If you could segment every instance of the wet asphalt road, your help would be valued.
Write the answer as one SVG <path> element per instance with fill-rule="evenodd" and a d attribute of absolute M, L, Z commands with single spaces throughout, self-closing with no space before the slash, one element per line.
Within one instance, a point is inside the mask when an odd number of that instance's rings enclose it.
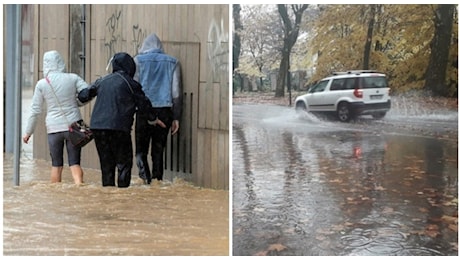
<path fill-rule="evenodd" d="M 272 105 L 233 105 L 232 160 L 233 215 L 232 240 L 233 255 L 386 255 L 458 255 L 458 111 L 413 112 L 401 109 L 392 111 L 382 121 L 363 117 L 354 122 L 341 123 L 331 119 L 322 119 L 306 114 L 297 115 L 292 108 Z"/>

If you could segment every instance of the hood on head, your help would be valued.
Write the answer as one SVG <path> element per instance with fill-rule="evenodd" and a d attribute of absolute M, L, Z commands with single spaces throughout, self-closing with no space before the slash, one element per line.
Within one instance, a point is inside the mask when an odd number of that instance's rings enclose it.
<path fill-rule="evenodd" d="M 43 68 L 44 76 L 46 77 L 49 73 L 53 71 L 58 72 L 65 72 L 65 63 L 61 55 L 56 50 L 52 50 L 44 53 L 43 60 Z"/>
<path fill-rule="evenodd" d="M 154 33 L 145 38 L 141 47 L 138 51 L 140 53 L 147 52 L 156 49 L 161 50 L 159 51 L 164 52 L 163 49 L 161 41 L 158 36 Z"/>
<path fill-rule="evenodd" d="M 133 59 L 128 53 L 124 52 L 119 52 L 114 55 L 111 62 L 113 70 L 113 72 L 119 71 L 123 71 L 127 73 L 132 77 L 134 76 L 136 70 L 136 66 Z"/>

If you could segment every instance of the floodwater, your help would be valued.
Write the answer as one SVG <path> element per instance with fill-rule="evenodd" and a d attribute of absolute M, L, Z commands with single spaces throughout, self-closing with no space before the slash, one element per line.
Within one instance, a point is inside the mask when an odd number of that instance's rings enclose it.
<path fill-rule="evenodd" d="M 178 256 L 209 255 L 229 255 L 229 202 L 228 191 L 199 188 L 180 180 L 159 182 L 154 182 L 149 186 L 143 184 L 134 172 L 130 188 L 101 187 L 100 171 L 85 169 L 84 178 L 86 183 L 81 186 L 74 185 L 69 168 L 64 166 L 63 182 L 54 184 L 49 183 L 50 164 L 42 160 L 35 160 L 25 157 L 21 158 L 21 182 L 19 186 L 13 184 L 12 155 L 4 155 L 3 194 L 3 255 L 116 255 L 127 256 L 149 255 Z"/>
<path fill-rule="evenodd" d="M 200 188 L 179 179 L 152 182 L 151 186 L 143 185 L 137 174 L 136 166 L 133 167 L 131 184 L 129 188 L 102 187 L 100 170 L 84 169 L 84 186 L 74 186 L 69 168 L 65 166 L 62 176 L 62 183 L 50 184 L 50 162 L 32 159 L 33 135 L 30 143 L 22 145 L 20 168 L 20 186 L 14 186 L 13 154 L 4 154 L 3 159 L 3 256 L 20 255 L 34 256 L 41 255 L 60 256 L 64 255 L 127 256 L 228 256 L 230 239 L 229 220 L 229 191 Z M 32 92 L 27 90 L 23 95 L 23 114 L 28 115 Z M 22 127 L 25 129 L 25 119 Z"/>
<path fill-rule="evenodd" d="M 356 255 L 376 256 L 409 255 L 419 256 L 458 255 L 458 111 L 451 111 L 422 116 L 395 110 L 382 120 L 361 119 L 356 122 L 346 123 L 320 119 L 310 115 L 296 115 L 293 108 L 265 105 L 233 105 L 232 161 L 233 228 L 232 255 L 286 255 L 333 256 Z"/>

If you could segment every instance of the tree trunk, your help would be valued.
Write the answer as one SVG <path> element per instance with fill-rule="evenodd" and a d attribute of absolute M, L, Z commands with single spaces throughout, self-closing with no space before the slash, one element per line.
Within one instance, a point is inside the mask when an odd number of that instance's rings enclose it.
<path fill-rule="evenodd" d="M 289 58 L 292 48 L 296 42 L 298 35 L 301 21 L 303 13 L 308 7 L 308 5 L 291 5 L 291 7 L 295 16 L 294 26 L 293 26 L 288 13 L 286 5 L 278 4 L 278 10 L 280 15 L 283 23 L 284 33 L 282 56 L 279 69 L 279 75 L 276 86 L 275 97 L 284 97 L 284 93 L 286 78 L 288 72 L 289 66 Z"/>
<path fill-rule="evenodd" d="M 431 42 L 431 53 L 428 66 L 425 75 L 425 84 L 424 88 L 431 91 L 436 95 L 448 95 L 448 92 L 446 82 L 446 76 L 449 52 L 451 42 L 453 23 L 453 15 L 456 5 L 448 4 L 440 4 L 435 12 L 434 23 L 434 27 L 435 29 L 433 38 Z"/>
<path fill-rule="evenodd" d="M 233 71 L 239 67 L 239 58 L 241 50 L 241 39 L 239 33 L 243 28 L 243 27 L 240 16 L 241 6 L 238 4 L 234 4 L 233 7 L 233 16 L 234 26 L 235 30 L 233 34 Z"/>
<path fill-rule="evenodd" d="M 282 58 L 280 64 L 277 80 L 275 95 L 275 97 L 284 97 L 284 92 L 286 80 L 286 77 L 289 65 L 288 63 L 289 61 L 289 51 L 283 51 L 282 54 Z"/>
<path fill-rule="evenodd" d="M 263 91 L 264 89 L 263 78 L 261 77 L 259 77 L 259 85 L 258 89 L 259 91 Z"/>
<path fill-rule="evenodd" d="M 371 47 L 373 35 L 374 23 L 375 25 L 376 5 L 371 3 L 370 8 L 370 16 L 368 25 L 367 36 L 364 50 L 363 61 L 363 70 L 368 70 L 369 68 L 369 64 Z"/>

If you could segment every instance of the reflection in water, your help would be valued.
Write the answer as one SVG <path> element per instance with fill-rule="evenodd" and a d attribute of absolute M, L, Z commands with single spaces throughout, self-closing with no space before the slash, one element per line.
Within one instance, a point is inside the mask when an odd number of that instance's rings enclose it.
<path fill-rule="evenodd" d="M 21 163 L 21 186 L 13 186 L 12 156 L 4 155 L 3 221 L 3 255 L 229 255 L 229 204 L 228 191 L 197 188 L 179 179 L 173 182 L 156 182 L 149 186 L 144 185 L 133 177 L 131 188 L 101 187 L 100 171 L 85 170 L 85 186 L 74 186 L 68 166 L 63 173 L 63 183 L 49 184 L 49 165 L 46 161 L 23 159 Z"/>
<path fill-rule="evenodd" d="M 457 211 L 458 177 L 457 142 L 429 138 L 379 134 L 360 131 L 318 131 L 306 132 L 277 128 L 266 128 L 249 124 L 242 126 L 234 123 L 233 144 L 233 255 L 458 255 L 457 244 Z"/>

